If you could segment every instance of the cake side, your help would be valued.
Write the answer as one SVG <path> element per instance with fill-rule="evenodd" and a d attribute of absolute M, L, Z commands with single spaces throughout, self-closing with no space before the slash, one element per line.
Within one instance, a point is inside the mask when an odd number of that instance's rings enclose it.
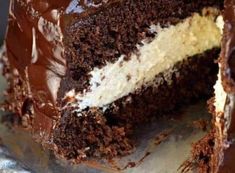
<path fill-rule="evenodd" d="M 223 32 L 224 32 L 222 43 L 223 47 L 221 54 L 221 58 L 220 60 L 221 64 L 222 76 L 222 80 L 225 91 L 229 93 L 233 93 L 235 92 L 234 85 L 235 85 L 234 80 L 235 79 L 234 72 L 234 50 L 235 40 L 234 33 L 235 29 L 233 26 L 235 13 L 234 15 L 234 9 L 233 4 L 234 6 L 234 1 L 230 0 L 226 0 L 225 2 L 224 19 L 225 23 L 224 24 L 224 28 Z"/>
<path fill-rule="evenodd" d="M 235 2 L 231 0 L 225 0 L 224 21 L 224 27 L 223 31 L 224 33 L 222 42 L 222 46 L 221 57 L 219 61 L 220 65 L 220 71 L 221 71 L 215 90 L 215 100 L 214 104 L 215 108 L 214 114 L 215 118 L 215 130 L 216 128 L 215 137 L 215 149 L 213 157 L 214 157 L 213 164 L 214 168 L 213 172 L 219 172 L 223 173 L 230 172 L 235 172 L 235 167 L 233 161 L 235 158 L 234 133 L 235 135 L 234 122 L 234 102 L 235 98 L 234 91 L 234 47 L 235 43 L 234 38 L 235 40 L 234 33 L 234 20 L 235 16 L 234 9 Z"/>
<path fill-rule="evenodd" d="M 213 116 L 213 133 L 212 131 L 214 144 L 213 147 L 213 152 L 207 155 L 211 158 L 209 163 L 210 170 L 209 172 L 217 173 L 217 172 L 221 173 L 228 172 L 232 172 L 234 171 L 234 167 L 233 162 L 235 152 L 234 148 L 233 135 L 233 120 L 234 100 L 235 98 L 233 94 L 228 94 L 225 90 L 222 84 L 223 83 L 221 77 L 222 76 L 221 71 L 218 76 L 218 79 L 214 88 L 215 88 L 215 97 L 210 103 L 210 107 L 212 107 L 211 112 Z"/>

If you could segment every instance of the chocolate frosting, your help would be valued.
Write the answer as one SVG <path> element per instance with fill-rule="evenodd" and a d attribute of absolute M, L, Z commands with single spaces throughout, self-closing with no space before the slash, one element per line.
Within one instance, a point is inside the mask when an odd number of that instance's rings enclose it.
<path fill-rule="evenodd" d="M 235 92 L 235 16 L 234 5 L 235 1 L 233 0 L 225 0 L 224 20 L 225 23 L 224 28 L 224 36 L 222 46 L 223 46 L 222 53 L 222 60 L 221 58 L 222 66 L 222 74 L 224 87 L 227 92 Z"/>
<path fill-rule="evenodd" d="M 235 0 L 225 0 L 224 19 L 225 24 L 224 27 L 224 35 L 222 44 L 222 48 L 221 57 L 220 61 L 222 65 L 222 79 L 224 88 L 227 93 L 227 99 L 224 111 L 224 120 L 221 124 L 225 133 L 222 140 L 223 140 L 220 147 L 223 148 L 222 153 L 215 153 L 219 158 L 216 159 L 220 161 L 220 165 L 217 171 L 221 173 L 226 173 L 235 172 L 235 166 L 234 162 L 235 158 L 235 93 L 235 37 Z M 221 150 L 217 150 L 219 151 L 214 152 L 221 152 Z"/>
<path fill-rule="evenodd" d="M 214 136 L 218 139 L 216 139 L 219 143 L 218 148 L 214 152 L 218 152 L 214 154 L 219 158 L 216 158 L 216 163 L 214 163 L 215 168 L 213 169 L 216 171 L 220 173 L 226 173 L 235 172 L 235 166 L 233 162 L 234 162 L 235 156 L 235 95 L 233 94 L 228 94 L 227 96 L 226 103 L 224 111 L 224 116 L 223 121 L 220 121 L 223 132 L 223 136 L 218 135 Z"/>
<path fill-rule="evenodd" d="M 35 117 L 32 123 L 35 131 L 42 137 L 46 134 L 50 134 L 54 121 L 59 117 L 57 106 L 57 93 L 60 87 L 60 83 L 66 72 L 66 62 L 64 57 L 63 36 L 63 27 L 69 18 L 82 13 L 86 13 L 104 4 L 104 1 L 100 0 L 91 0 L 87 1 L 83 0 L 79 1 L 75 0 L 11 0 L 10 6 L 8 30 L 6 37 L 6 42 L 7 54 L 11 69 L 17 71 L 20 79 L 22 79 L 26 94 L 33 100 L 34 105 Z M 22 105 L 30 98 L 22 97 L 19 101 Z"/>

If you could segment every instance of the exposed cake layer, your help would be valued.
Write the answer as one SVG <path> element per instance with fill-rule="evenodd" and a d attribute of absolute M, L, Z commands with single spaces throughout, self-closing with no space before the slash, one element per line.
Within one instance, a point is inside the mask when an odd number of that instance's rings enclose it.
<path fill-rule="evenodd" d="M 213 86 L 216 79 L 217 70 L 217 66 L 213 61 L 218 58 L 219 49 L 212 49 L 214 50 L 209 50 L 202 54 L 191 57 L 186 60 L 177 63 L 171 68 L 157 75 L 154 81 L 154 85 L 142 88 L 138 91 L 116 101 L 105 111 L 95 108 L 91 108 L 80 112 L 79 116 L 71 107 L 67 107 L 62 113 L 61 120 L 58 122 L 53 135 L 54 140 L 58 153 L 67 159 L 70 159 L 74 161 L 80 161 L 92 157 L 104 157 L 111 158 L 118 155 L 126 155 L 133 149 L 132 136 L 132 131 L 143 122 L 151 120 L 151 118 L 167 113 L 176 111 L 180 107 L 189 103 L 197 99 L 212 93 Z"/>
<path fill-rule="evenodd" d="M 64 97 L 64 90 L 69 91 L 75 88 L 78 91 L 82 92 L 85 88 L 89 87 L 89 73 L 96 67 L 102 67 L 109 63 L 117 62 L 120 57 L 124 56 L 126 60 L 130 59 L 130 54 L 137 51 L 138 45 L 141 46 L 144 39 L 148 39 L 150 40 L 156 36 L 151 30 L 151 25 L 161 26 L 163 28 L 176 24 L 195 13 L 201 13 L 203 8 L 212 7 L 221 9 L 223 5 L 223 1 L 215 0 L 203 0 L 195 1 L 177 0 L 179 1 L 169 0 L 164 1 L 160 0 L 125 0 L 123 1 L 117 1 L 96 11 L 93 15 L 88 14 L 77 16 L 79 17 L 73 19 L 65 30 L 66 39 L 65 40 L 67 47 L 66 56 L 68 56 L 68 74 L 62 83 L 60 90 L 60 97 Z"/>
<path fill-rule="evenodd" d="M 98 107 L 102 108 L 127 95 L 134 92 L 144 86 L 152 85 L 156 75 L 157 75 L 173 67 L 177 63 L 197 54 L 201 54 L 205 51 L 216 47 L 220 47 L 221 37 L 220 31 L 216 24 L 216 18 L 219 14 L 217 9 L 204 9 L 203 15 L 195 14 L 176 25 L 171 25 L 166 28 L 161 28 L 160 25 L 151 25 L 150 31 L 154 36 L 151 40 L 147 39 L 143 40 L 141 45 L 137 45 L 137 50 L 129 55 L 129 60 L 125 60 L 125 55 L 123 55 L 114 63 L 107 63 L 103 68 L 94 68 L 89 74 L 90 77 L 89 82 L 89 88 L 77 93 L 74 89 L 66 94 L 66 100 L 72 100 L 73 97 L 77 102 L 71 103 L 73 107 L 77 107 L 77 111 L 81 111 L 84 109 L 91 107 Z"/>
<path fill-rule="evenodd" d="M 150 31 L 151 25 L 158 25 L 163 28 L 167 27 L 171 24 L 175 24 L 192 15 L 192 13 L 196 12 L 200 13 L 203 8 L 210 7 L 221 9 L 223 5 L 223 1 L 211 0 L 206 1 L 202 0 L 197 1 L 173 0 L 160 1 L 152 0 L 126 0 L 124 1 L 118 1 L 107 8 L 103 8 L 94 15 L 82 15 L 79 17 L 74 19 L 65 31 L 67 45 L 66 49 L 66 53 L 68 57 L 68 74 L 62 83 L 59 93 L 59 98 L 64 98 L 64 91 L 69 91 L 75 88 L 77 91 L 82 92 L 84 89 L 89 87 L 89 83 L 90 73 L 94 67 L 102 67 L 109 62 L 114 63 L 122 56 L 127 60 L 130 58 L 131 53 L 136 52 L 138 47 L 145 38 L 151 39 L 156 35 Z"/>

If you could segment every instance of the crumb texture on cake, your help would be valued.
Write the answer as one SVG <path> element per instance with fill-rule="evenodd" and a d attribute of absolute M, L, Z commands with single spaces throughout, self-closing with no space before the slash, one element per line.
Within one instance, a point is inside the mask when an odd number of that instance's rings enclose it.
<path fill-rule="evenodd" d="M 103 107 L 108 105 L 120 98 L 126 96 L 130 93 L 132 93 L 144 86 L 151 85 L 154 80 L 155 76 L 168 69 L 172 68 L 177 63 L 197 54 L 201 54 L 205 51 L 216 47 L 220 47 L 221 37 L 220 31 L 215 22 L 218 12 L 217 10 L 213 9 L 205 9 L 207 16 L 195 14 L 176 25 L 171 25 L 166 28 L 162 28 L 158 25 L 152 25 L 150 28 L 151 32 L 157 35 L 151 40 L 142 40 L 142 45 L 137 45 L 137 52 L 130 55 L 130 60 L 125 60 L 125 55 L 123 55 L 114 63 L 109 63 L 101 68 L 95 68 L 89 73 L 91 77 L 89 80 L 90 86 L 87 92 L 85 89 L 83 92 L 76 93 L 75 89 L 68 92 L 66 100 L 72 100 L 68 98 L 74 97 L 78 101 L 69 104 L 76 107 L 78 112 L 90 107 Z M 213 10 L 215 11 L 215 14 L 209 12 Z"/>

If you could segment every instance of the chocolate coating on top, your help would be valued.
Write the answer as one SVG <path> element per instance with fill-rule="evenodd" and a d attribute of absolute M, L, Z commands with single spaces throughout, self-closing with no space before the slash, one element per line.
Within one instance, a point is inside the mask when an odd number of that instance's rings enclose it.
<path fill-rule="evenodd" d="M 33 125 L 35 130 L 40 132 L 39 136 L 44 136 L 44 134 L 50 134 L 50 131 L 53 125 L 53 121 L 58 117 L 57 102 L 57 92 L 60 86 L 60 82 L 65 74 L 66 68 L 66 61 L 64 57 L 63 34 L 63 24 L 68 20 L 68 16 L 73 16 L 72 13 L 84 13 L 105 3 L 101 0 L 88 1 L 66 0 L 11 0 L 9 15 L 8 29 L 6 37 L 6 42 L 7 54 L 11 69 L 17 71 L 19 77 L 22 81 L 25 89 L 25 95 L 33 98 L 35 115 Z M 19 100 L 23 106 L 27 97 Z"/>
<path fill-rule="evenodd" d="M 235 7 L 234 8 L 235 1 L 233 0 L 227 0 L 225 1 L 224 20 L 225 23 L 224 28 L 224 34 L 222 46 L 223 46 L 222 53 L 222 60 L 221 58 L 222 66 L 222 74 L 224 87 L 227 92 L 235 92 L 235 9 L 234 11 Z"/>
<path fill-rule="evenodd" d="M 217 135 L 215 137 L 220 140 L 218 145 L 219 145 L 217 149 L 215 151 L 216 159 L 214 164 L 213 165 L 214 167 L 212 172 L 225 173 L 235 172 L 235 167 L 234 163 L 235 157 L 235 95 L 233 94 L 228 94 L 226 101 L 226 102 L 223 121 L 220 122 L 224 132 L 228 133 L 227 134 L 223 133 L 223 136 Z"/>
<path fill-rule="evenodd" d="M 224 19 L 225 24 L 224 27 L 224 34 L 223 38 L 222 47 L 221 57 L 220 61 L 222 65 L 222 73 L 223 85 L 225 90 L 228 94 L 226 103 L 224 111 L 224 122 L 221 122 L 225 132 L 227 131 L 227 135 L 224 134 L 223 138 L 222 146 L 220 147 L 224 148 L 224 153 L 215 155 L 222 156 L 222 158 L 217 158 L 221 164 L 218 170 L 219 173 L 226 173 L 235 172 L 235 166 L 234 162 L 235 158 L 235 94 L 234 96 L 235 88 L 235 0 L 225 0 Z M 220 152 L 220 150 L 214 152 Z"/>
<path fill-rule="evenodd" d="M 7 53 L 10 63 L 15 68 L 19 71 L 20 76 L 28 81 L 33 97 L 40 98 L 38 100 L 44 103 L 47 102 L 54 104 L 56 102 L 57 96 L 55 91 L 59 87 L 51 84 L 65 75 L 66 67 L 66 62 L 64 56 L 63 35 L 63 25 L 68 19 L 67 15 L 71 12 L 79 12 L 75 9 L 80 9 L 80 12 L 86 12 L 90 9 L 102 4 L 102 1 L 90 1 L 52 0 L 33 0 L 29 1 L 23 0 L 12 0 L 10 8 L 8 32 L 6 39 Z M 66 19 L 64 16 L 66 12 Z M 49 90 L 49 97 L 48 95 Z"/>
<path fill-rule="evenodd" d="M 55 86 L 55 84 L 59 85 L 59 82 L 64 74 L 65 68 L 65 61 L 63 57 L 63 49 L 61 37 L 60 16 L 63 12 L 64 8 L 70 2 L 66 1 L 57 1 L 35 0 L 31 1 L 21 0 L 12 0 L 10 6 L 8 29 L 6 37 L 7 56 L 11 66 L 11 69 L 15 69 L 18 71 L 19 75 L 27 89 L 26 94 L 34 99 L 34 106 L 35 116 L 34 120 L 35 130 L 38 131 L 44 130 L 40 134 L 40 136 L 44 136 L 44 134 L 49 134 L 52 124 L 53 124 L 52 117 L 57 111 L 55 106 L 56 102 L 56 91 L 59 86 Z M 24 102 L 24 98 L 22 98 L 19 102 Z"/>

